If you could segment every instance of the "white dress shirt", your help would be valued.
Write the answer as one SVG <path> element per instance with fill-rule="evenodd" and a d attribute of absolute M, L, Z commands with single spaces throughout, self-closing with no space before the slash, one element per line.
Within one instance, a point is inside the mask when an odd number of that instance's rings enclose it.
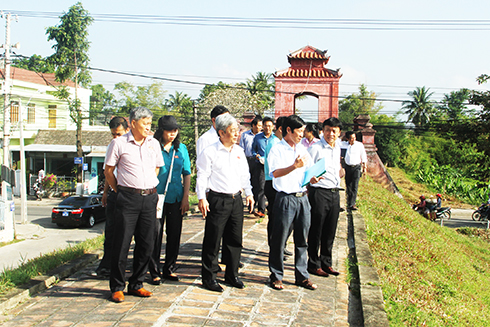
<path fill-rule="evenodd" d="M 206 198 L 206 190 L 208 189 L 219 193 L 234 194 L 244 189 L 246 196 L 252 195 L 252 188 L 250 182 L 250 176 L 248 164 L 243 149 L 236 144 L 232 146 L 231 151 L 227 150 L 219 140 L 205 149 L 197 158 L 196 164 L 197 169 L 196 191 L 199 200 Z"/>
<path fill-rule="evenodd" d="M 351 145 L 347 142 L 342 142 L 342 148 L 346 148 L 346 153 L 344 159 L 346 164 L 350 166 L 354 166 L 363 163 L 367 162 L 367 157 L 365 149 L 363 143 L 356 141 L 355 140 L 353 145 Z"/>
<path fill-rule="evenodd" d="M 339 173 L 341 168 L 340 155 L 341 155 L 340 146 L 339 142 L 335 142 L 333 149 L 323 138 L 320 141 L 314 144 L 307 149 L 314 163 L 318 161 L 323 158 L 325 158 L 325 168 L 326 172 L 322 176 L 323 178 L 317 183 L 311 185 L 311 187 L 317 187 L 329 189 L 336 188 L 340 188 L 340 183 L 341 181 Z"/>
<path fill-rule="evenodd" d="M 273 180 L 273 186 L 276 191 L 288 193 L 297 193 L 306 191 L 306 187 L 302 186 L 304 179 L 306 169 L 312 166 L 312 160 L 306 148 L 300 144 L 296 144 L 293 148 L 283 139 L 272 147 L 267 158 L 269 165 L 270 174 Z M 273 177 L 273 172 L 278 169 L 289 167 L 293 164 L 298 156 L 302 157 L 306 155 L 307 156 L 307 160 L 304 166 L 296 169 L 284 176 L 277 178 Z"/>
<path fill-rule="evenodd" d="M 196 144 L 196 157 L 200 157 L 199 156 L 206 147 L 218 141 L 219 140 L 219 136 L 217 132 L 213 126 L 211 126 L 211 127 L 208 131 L 201 135 L 198 140 Z"/>

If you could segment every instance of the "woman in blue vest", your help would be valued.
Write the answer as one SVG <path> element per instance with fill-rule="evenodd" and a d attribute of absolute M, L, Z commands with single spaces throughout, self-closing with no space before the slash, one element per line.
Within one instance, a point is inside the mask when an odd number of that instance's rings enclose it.
<path fill-rule="evenodd" d="M 160 169 L 158 177 L 160 182 L 157 187 L 158 197 L 165 196 L 163 207 L 161 211 L 157 211 L 157 229 L 153 253 L 150 260 L 149 269 L 151 277 L 151 283 L 155 285 L 160 284 L 162 278 L 167 280 L 178 281 L 178 277 L 174 272 L 175 267 L 179 251 L 183 216 L 185 212 L 189 210 L 189 203 L 190 177 L 191 171 L 189 155 L 187 148 L 184 144 L 180 143 L 179 128 L 180 128 L 174 116 L 164 115 L 158 121 L 158 128 L 153 137 L 160 142 L 163 156 L 166 165 Z M 163 232 L 165 221 L 167 238 L 165 254 L 165 262 L 162 270 L 160 263 L 160 256 L 162 244 Z"/>

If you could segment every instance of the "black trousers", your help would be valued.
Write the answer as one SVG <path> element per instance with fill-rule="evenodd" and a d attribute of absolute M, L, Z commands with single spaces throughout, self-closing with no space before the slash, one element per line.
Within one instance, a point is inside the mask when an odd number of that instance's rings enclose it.
<path fill-rule="evenodd" d="M 265 181 L 264 165 L 254 159 L 252 163 L 248 162 L 251 168 L 251 180 L 252 190 L 254 197 L 255 205 L 258 211 L 265 213 L 266 205 L 266 198 L 264 193 Z"/>
<path fill-rule="evenodd" d="M 329 189 L 309 187 L 309 199 L 311 207 L 311 225 L 308 236 L 308 268 L 314 270 L 320 268 L 324 269 L 332 266 L 332 250 L 335 237 L 340 209 L 340 198 L 338 190 L 334 191 Z"/>
<path fill-rule="evenodd" d="M 274 215 L 273 209 L 274 207 L 275 199 L 277 192 L 273 187 L 273 183 L 272 180 L 269 180 L 265 181 L 264 193 L 267 199 L 268 205 L 267 203 L 268 220 L 267 229 L 268 239 L 268 243 L 270 247 L 270 242 L 273 229 Z"/>
<path fill-rule="evenodd" d="M 218 195 L 211 190 L 208 195 L 208 199 L 210 210 L 206 218 L 204 236 L 202 248 L 202 279 L 208 281 L 215 280 L 218 270 L 218 254 L 220 247 L 220 243 L 222 238 L 222 255 L 225 259 L 226 268 L 225 275 L 230 278 L 238 277 L 238 268 L 240 260 L 242 245 L 243 215 L 243 204 L 241 195 L 233 197 L 235 198 Z"/>
<path fill-rule="evenodd" d="M 156 220 L 155 240 L 153 252 L 149 264 L 149 271 L 152 278 L 161 277 L 161 274 L 166 275 L 171 274 L 176 263 L 179 252 L 183 217 L 180 210 L 181 202 L 174 203 L 164 203 L 162 218 Z M 166 224 L 166 237 L 165 260 L 162 272 L 160 260 L 163 236 L 163 231 L 165 222 Z"/>
<path fill-rule="evenodd" d="M 143 287 L 143 283 L 148 267 L 151 254 L 153 250 L 156 220 L 156 209 L 158 198 L 156 193 L 149 195 L 141 195 L 121 190 L 118 190 L 116 201 L 114 239 L 113 248 L 114 250 L 111 262 L 111 267 L 110 284 L 111 292 L 123 291 L 125 287 L 125 274 L 128 254 L 132 238 L 134 236 L 135 243 L 133 259 L 133 268 L 132 275 L 129 279 L 128 289 L 136 290 Z"/>
<path fill-rule="evenodd" d="M 97 271 L 102 269 L 111 270 L 111 261 L 113 254 L 113 244 L 114 238 L 115 220 L 116 194 L 113 190 L 109 190 L 107 199 L 107 203 L 105 212 L 106 214 L 104 247 L 104 254 L 102 259 L 98 266 Z"/>
<path fill-rule="evenodd" d="M 345 173 L 346 191 L 347 203 L 347 207 L 351 207 L 355 205 L 357 196 L 358 189 L 358 185 L 361 175 L 361 165 L 350 166 L 346 164 L 345 167 Z"/>

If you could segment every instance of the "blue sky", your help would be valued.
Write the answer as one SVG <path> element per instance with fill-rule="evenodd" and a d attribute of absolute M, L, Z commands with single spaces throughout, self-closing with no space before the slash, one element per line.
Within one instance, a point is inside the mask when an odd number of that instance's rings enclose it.
<path fill-rule="evenodd" d="M 296 1 L 253 1 L 160 1 L 92 0 L 82 1 L 84 8 L 94 15 L 107 14 L 260 18 L 329 19 L 364 19 L 377 20 L 371 29 L 350 29 L 352 25 L 343 25 L 337 29 L 324 29 L 200 26 L 156 24 L 144 19 L 138 23 L 110 22 L 96 19 L 90 29 L 91 51 L 91 67 L 208 83 L 245 81 L 258 71 L 271 72 L 288 67 L 287 54 L 308 44 L 327 52 L 331 57 L 327 67 L 334 69 L 340 68 L 343 75 L 340 81 L 340 94 L 345 95 L 356 92 L 360 83 L 364 83 L 382 99 L 407 100 L 407 92 L 418 86 L 426 86 L 435 92 L 433 100 L 440 100 L 444 94 L 463 87 L 477 89 L 475 78 L 482 73 L 490 73 L 490 21 L 488 17 L 490 1 L 419 0 L 405 1 L 394 0 Z M 21 42 L 21 49 L 15 52 L 28 56 L 33 54 L 50 55 L 52 43 L 47 42 L 44 28 L 59 24 L 59 18 L 21 17 L 11 25 L 11 43 Z M 2 6 L 3 12 L 27 11 L 63 13 L 76 1 L 27 1 L 10 2 Z M 455 30 L 441 30 L 440 24 L 421 30 L 401 30 L 394 25 L 403 20 L 449 20 Z M 101 83 L 112 92 L 115 83 L 125 79 L 139 85 L 150 84 L 152 80 L 98 72 L 93 72 L 93 83 Z M 164 87 L 170 94 L 181 90 L 195 99 L 202 87 L 187 84 L 164 82 Z M 401 107 L 400 102 L 384 101 L 384 113 L 393 114 Z M 460 20 L 486 20 L 472 30 L 464 30 Z M 3 44 L 5 32 L 5 20 L 1 20 L 0 33 Z M 389 24 L 381 25 L 379 20 L 389 20 Z M 419 23 L 412 27 L 421 28 Z"/>

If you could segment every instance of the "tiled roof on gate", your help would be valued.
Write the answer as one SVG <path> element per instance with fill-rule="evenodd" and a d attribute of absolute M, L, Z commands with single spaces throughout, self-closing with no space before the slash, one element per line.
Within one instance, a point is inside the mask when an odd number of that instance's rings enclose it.
<path fill-rule="evenodd" d="M 39 130 L 39 131 L 33 144 L 41 144 L 64 145 L 76 145 L 76 130 Z M 106 146 L 110 143 L 113 138 L 111 133 L 108 128 L 107 131 L 82 131 L 82 146 Z"/>
<path fill-rule="evenodd" d="M 43 85 L 52 86 L 57 86 L 64 85 L 72 87 L 75 87 L 75 83 L 70 80 L 65 81 L 64 83 L 60 83 L 56 81 L 54 73 L 38 73 L 24 69 L 13 67 L 11 67 L 10 72 L 10 78 L 13 80 L 17 80 L 32 83 Z M 0 78 L 4 79 L 5 77 L 4 67 L 0 71 Z"/>
<path fill-rule="evenodd" d="M 327 50 L 323 51 L 308 45 L 302 48 L 290 53 L 288 56 L 288 60 L 295 59 L 314 59 L 327 60 L 328 62 L 329 57 L 326 56 Z"/>
<path fill-rule="evenodd" d="M 294 68 L 290 67 L 290 68 L 280 71 L 276 72 L 273 77 L 302 77 L 325 78 L 337 78 L 342 77 L 338 70 L 333 70 L 326 68 L 316 69 L 318 68 L 310 69 L 306 69 Z"/>

